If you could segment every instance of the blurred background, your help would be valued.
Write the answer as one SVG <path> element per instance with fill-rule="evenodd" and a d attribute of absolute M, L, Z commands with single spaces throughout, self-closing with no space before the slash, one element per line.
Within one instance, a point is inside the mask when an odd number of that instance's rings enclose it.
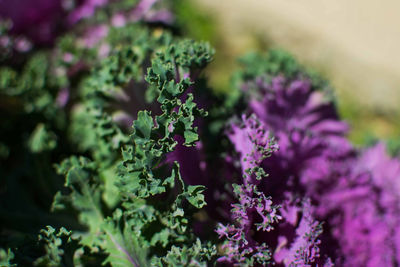
<path fill-rule="evenodd" d="M 232 72 L 238 68 L 237 58 L 249 51 L 266 51 L 271 48 L 282 48 L 294 55 L 301 63 L 322 74 L 334 87 L 341 116 L 351 124 L 350 139 L 357 145 L 367 145 L 379 138 L 389 142 L 389 148 L 400 149 L 400 105 L 400 54 L 397 49 L 400 45 L 400 1 L 395 0 L 374 1 L 370 0 L 188 0 L 161 1 L 172 8 L 172 12 L 176 17 L 176 30 L 182 31 L 183 35 L 199 40 L 208 40 L 216 49 L 216 59 L 207 70 L 211 85 L 219 92 L 230 92 L 230 79 Z M 16 22 L 13 27 L 38 43 L 47 44 L 60 32 L 67 28 L 65 24 L 72 23 L 63 10 L 70 0 L 37 0 L 33 1 L 19 0 L 0 0 L 0 15 L 11 16 Z M 94 10 L 83 10 L 91 15 L 97 7 L 103 5 L 107 0 L 87 0 L 88 5 Z M 27 43 L 22 42 L 22 51 Z"/>
<path fill-rule="evenodd" d="M 263 0 L 199 0 L 189 1 L 181 0 L 177 6 L 178 18 L 186 34 L 197 39 L 209 40 L 216 49 L 216 59 L 208 70 L 212 86 L 218 90 L 229 91 L 229 75 L 237 66 L 236 58 L 249 50 L 264 51 L 270 48 L 282 48 L 290 52 L 303 64 L 314 69 L 328 79 L 334 87 L 340 113 L 351 125 L 350 139 L 357 145 L 366 145 L 379 138 L 387 141 L 391 147 L 399 147 L 400 125 L 399 115 L 400 111 L 400 54 L 397 50 L 400 46 L 400 1 L 392 0 L 377 1 L 369 0 L 285 0 L 281 1 Z"/>

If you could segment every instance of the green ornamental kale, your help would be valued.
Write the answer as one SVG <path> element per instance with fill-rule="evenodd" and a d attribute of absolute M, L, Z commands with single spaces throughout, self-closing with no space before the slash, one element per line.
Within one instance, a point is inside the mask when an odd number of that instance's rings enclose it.
<path fill-rule="evenodd" d="M 7 130 L 14 124 L 21 125 L 14 137 L 7 131 L 0 134 L 2 157 L 6 162 L 13 162 L 19 157 L 21 171 L 6 163 L 0 167 L 0 175 L 7 178 L 1 181 L 9 193 L 0 197 L 10 199 L 12 205 L 0 205 L 0 215 L 3 220 L 1 227 L 12 233 L 0 237 L 0 258 L 1 266 L 130 266 L 205 266 L 215 259 L 216 247 L 199 239 L 192 231 L 193 214 L 206 205 L 203 185 L 188 185 L 182 179 L 178 161 L 171 164 L 166 161 L 167 154 L 175 150 L 177 136 L 183 137 L 185 146 L 194 146 L 199 139 L 194 119 L 206 116 L 207 112 L 197 106 L 193 95 L 188 91 L 195 81 L 191 74 L 197 74 L 211 61 L 214 51 L 207 43 L 179 39 L 161 28 L 154 29 L 135 22 L 130 22 L 121 27 L 110 27 L 107 35 L 99 42 L 110 47 L 109 52 L 98 56 L 99 46 L 87 47 L 81 45 L 79 30 L 60 38 L 55 48 L 25 55 L 27 60 L 13 64 L 0 62 L 0 86 L 2 118 Z M 116 117 L 121 113 L 128 117 L 128 123 L 121 123 Z M 31 188 L 17 187 L 15 183 L 35 185 Z M 28 228 L 24 225 L 36 218 Z M 47 192 L 36 197 L 36 192 Z"/>

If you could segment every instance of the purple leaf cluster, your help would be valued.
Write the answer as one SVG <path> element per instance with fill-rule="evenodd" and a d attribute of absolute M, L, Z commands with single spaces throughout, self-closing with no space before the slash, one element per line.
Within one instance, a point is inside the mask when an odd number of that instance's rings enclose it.
<path fill-rule="evenodd" d="M 234 204 L 231 217 L 234 224 L 226 226 L 218 225 L 217 234 L 228 242 L 223 243 L 227 253 L 219 260 L 235 264 L 245 263 L 242 253 L 250 251 L 255 254 L 261 249 L 267 250 L 275 263 L 289 266 L 397 266 L 400 262 L 400 160 L 389 158 L 382 143 L 365 150 L 359 150 L 353 147 L 345 137 L 349 126 L 338 118 L 335 107 L 322 91 L 315 90 L 307 78 L 287 79 L 283 76 L 269 77 L 265 76 L 244 83 L 242 87 L 248 101 L 247 112 L 256 115 L 244 120 L 244 124 L 231 123 L 231 130 L 227 135 L 239 157 L 243 173 L 243 185 L 237 186 L 235 191 L 240 204 Z M 263 153 L 270 137 L 267 132 L 271 133 L 280 149 L 271 149 L 267 157 Z M 254 171 L 248 172 L 249 168 L 263 173 L 256 178 Z M 257 222 L 262 220 L 264 227 L 258 227 Z M 264 260 L 272 261 L 266 255 Z M 259 232 L 260 228 L 268 233 Z"/>

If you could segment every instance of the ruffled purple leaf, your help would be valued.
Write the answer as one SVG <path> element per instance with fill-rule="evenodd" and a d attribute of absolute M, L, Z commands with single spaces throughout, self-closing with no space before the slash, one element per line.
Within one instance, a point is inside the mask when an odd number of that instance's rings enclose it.
<path fill-rule="evenodd" d="M 273 205 L 271 198 L 258 191 L 256 185 L 260 180 L 266 176 L 264 170 L 258 166 L 265 158 L 278 149 L 277 145 L 264 128 L 261 122 L 254 116 L 247 117 L 243 116 L 240 124 L 232 123 L 228 137 L 234 145 L 236 150 L 240 154 L 240 158 L 243 180 L 243 185 L 234 185 L 234 192 L 239 202 L 236 204 L 232 204 L 232 219 L 234 223 L 226 226 L 219 224 L 216 231 L 220 238 L 226 239 L 223 248 L 225 252 L 225 256 L 221 257 L 218 261 L 232 264 L 246 264 L 251 267 L 254 264 L 266 264 L 270 262 L 271 254 L 265 243 L 260 243 L 255 240 L 253 234 L 254 230 L 259 231 L 270 231 L 274 229 L 273 224 L 279 221 L 281 217 L 278 213 L 279 206 Z"/>

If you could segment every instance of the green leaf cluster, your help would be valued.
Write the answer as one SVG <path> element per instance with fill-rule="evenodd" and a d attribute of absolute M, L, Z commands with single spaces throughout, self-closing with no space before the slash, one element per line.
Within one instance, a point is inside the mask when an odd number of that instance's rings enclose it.
<path fill-rule="evenodd" d="M 16 157 L 22 157 L 21 172 L 6 164 L 0 167 L 0 174 L 7 178 L 3 183 L 13 189 L 14 184 L 26 180 L 30 183 L 38 182 L 39 192 L 48 191 L 45 196 L 35 196 L 34 189 L 31 196 L 23 191 L 15 216 L 9 216 L 4 227 L 14 233 L 12 242 L 0 238 L 0 245 L 5 248 L 0 251 L 1 263 L 7 266 L 17 264 L 39 266 L 205 266 L 214 259 L 216 248 L 208 244 L 203 244 L 193 233 L 191 227 L 193 213 L 207 205 L 203 193 L 206 187 L 199 185 L 187 185 L 182 179 L 178 162 L 167 163 L 166 158 L 177 146 L 176 136 L 182 136 L 185 146 L 194 146 L 199 138 L 194 122 L 198 118 L 206 116 L 207 112 L 198 107 L 191 92 L 198 74 L 211 61 L 214 52 L 209 44 L 175 37 L 163 28 L 151 28 L 141 23 L 129 23 L 122 27 L 109 29 L 108 36 L 91 49 L 81 45 L 79 28 L 60 38 L 54 49 L 28 54 L 22 63 L 0 65 L 0 102 L 7 128 L 11 133 L 14 122 L 21 126 L 20 135 L 0 134 L 1 158 L 5 163 L 14 162 Z M 38 215 L 37 223 L 28 228 L 18 216 L 24 204 L 35 198 L 39 201 L 29 204 L 25 218 Z M 95 15 L 91 23 L 107 23 L 108 13 L 103 10 Z M 120 123 L 115 117 L 119 112 L 125 114 L 131 121 L 129 126 Z M 107 56 L 99 56 L 98 48 L 106 44 L 111 48 Z M 8 206 L 0 206 L 1 219 L 11 214 Z M 118 10 L 118 4 L 110 4 L 109 11 Z M 41 179 L 34 179 L 35 174 Z"/>

